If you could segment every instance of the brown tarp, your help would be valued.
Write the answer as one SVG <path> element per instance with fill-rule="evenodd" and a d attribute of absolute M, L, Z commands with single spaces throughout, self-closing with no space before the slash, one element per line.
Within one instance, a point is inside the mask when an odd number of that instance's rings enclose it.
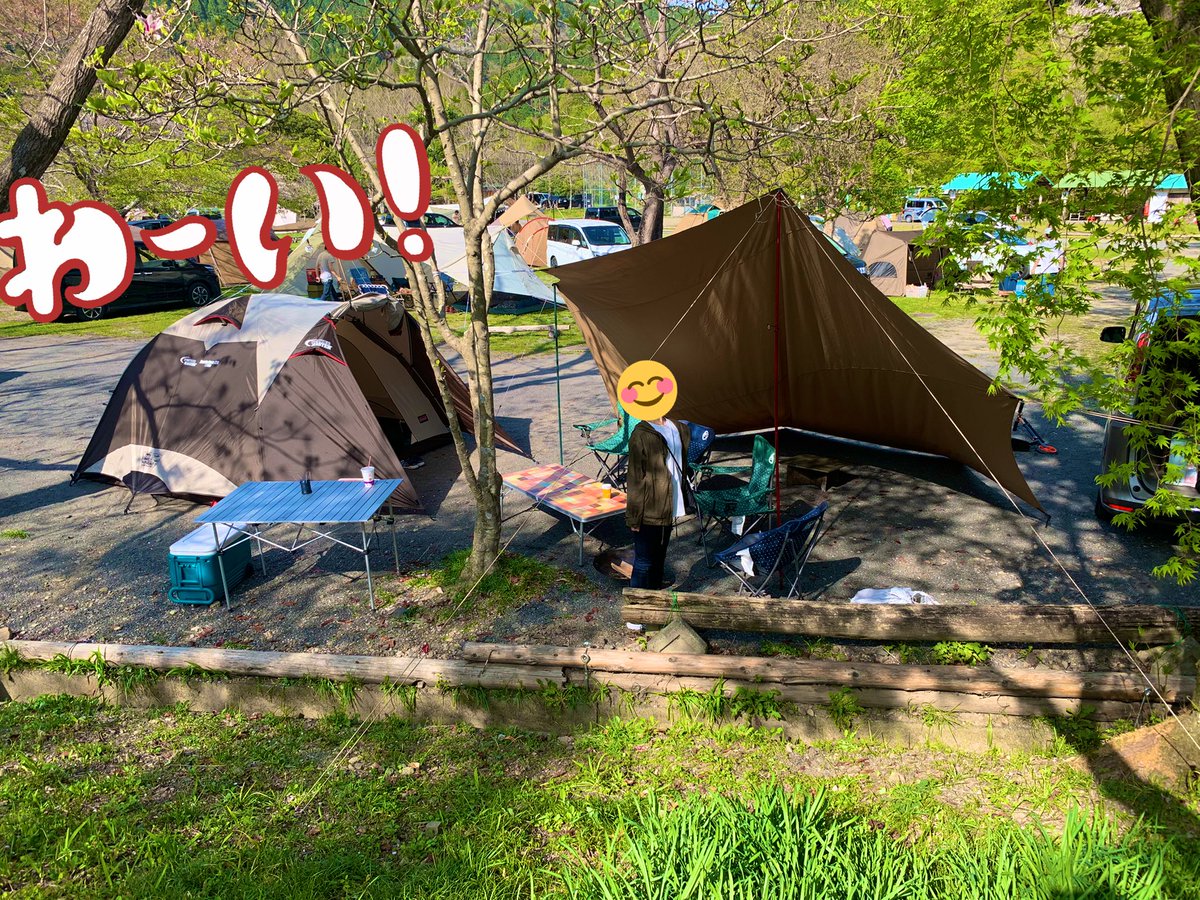
<path fill-rule="evenodd" d="M 525 224 L 515 237 L 514 242 L 517 250 L 528 266 L 535 267 L 543 267 L 547 265 L 546 251 L 548 232 L 551 221 L 549 217 L 538 217 Z"/>
<path fill-rule="evenodd" d="M 506 227 L 512 225 L 522 218 L 541 216 L 543 211 L 526 196 L 521 196 L 493 223 Z"/>
<path fill-rule="evenodd" d="M 627 251 L 554 269 L 560 292 L 579 323 L 615 407 L 616 378 L 630 362 L 650 357 L 673 370 L 681 391 L 672 415 L 728 433 L 790 427 L 898 448 L 944 455 L 993 477 L 1013 494 L 1040 508 L 1016 463 L 1011 446 L 1011 429 L 1018 400 L 1004 389 L 989 395 L 990 379 L 936 339 L 856 272 L 784 195 L 773 193 L 677 235 Z"/>
<path fill-rule="evenodd" d="M 247 277 L 237 265 L 233 256 L 231 244 L 224 240 L 217 240 L 208 251 L 200 256 L 201 261 L 215 268 L 220 285 L 222 289 L 247 284 Z"/>
<path fill-rule="evenodd" d="M 676 234 L 702 224 L 708 220 L 707 215 L 702 213 L 689 213 L 680 216 L 673 233 Z"/>

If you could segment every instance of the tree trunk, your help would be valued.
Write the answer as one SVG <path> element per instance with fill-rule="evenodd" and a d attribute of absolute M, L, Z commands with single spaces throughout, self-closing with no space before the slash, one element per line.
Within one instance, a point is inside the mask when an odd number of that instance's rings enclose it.
<path fill-rule="evenodd" d="M 1141 9 L 1151 29 L 1162 63 L 1162 84 L 1166 102 L 1171 111 L 1171 128 L 1179 152 L 1180 162 L 1187 179 L 1190 197 L 1195 203 L 1200 182 L 1200 96 L 1195 79 L 1200 66 L 1200 42 L 1195 38 L 1200 27 L 1200 4 L 1192 0 L 1140 0 Z"/>
<path fill-rule="evenodd" d="M 9 190 L 14 182 L 24 177 L 40 178 L 58 154 L 97 80 L 97 72 L 93 62 L 98 52 L 101 65 L 106 64 L 122 43 L 142 9 L 144 0 L 101 0 L 59 65 L 36 110 L 14 141 L 8 157 L 0 160 L 0 212 L 8 212 Z"/>
<path fill-rule="evenodd" d="M 662 185 L 657 184 L 647 187 L 643 204 L 643 210 L 639 238 L 639 243 L 647 243 L 662 237 L 665 211 L 665 192 Z"/>
<path fill-rule="evenodd" d="M 490 296 L 490 247 L 485 249 L 484 244 L 489 238 L 485 225 L 464 228 L 465 250 L 470 289 L 470 320 L 468 337 L 471 351 L 468 361 L 468 385 L 471 399 L 478 459 L 475 498 L 477 508 L 471 553 L 460 580 L 471 586 L 485 575 L 500 553 L 500 536 L 501 530 L 500 497 L 501 477 L 498 471 L 494 435 L 495 417 L 488 323 Z"/>

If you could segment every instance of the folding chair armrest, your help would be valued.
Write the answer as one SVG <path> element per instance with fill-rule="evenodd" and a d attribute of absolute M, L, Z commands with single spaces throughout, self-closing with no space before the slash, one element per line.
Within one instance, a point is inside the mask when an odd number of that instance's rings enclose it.
<path fill-rule="evenodd" d="M 571 426 L 579 430 L 581 434 L 585 439 L 590 436 L 591 432 L 618 424 L 618 419 L 614 417 L 589 423 L 577 424 Z"/>

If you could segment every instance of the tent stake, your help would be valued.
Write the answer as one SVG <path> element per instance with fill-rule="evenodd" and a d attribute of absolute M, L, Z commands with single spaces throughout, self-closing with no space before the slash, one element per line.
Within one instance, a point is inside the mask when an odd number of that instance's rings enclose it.
<path fill-rule="evenodd" d="M 552 293 L 554 312 L 554 332 L 557 412 L 559 445 L 560 451 L 560 465 L 564 465 L 564 457 L 563 434 L 561 400 L 561 380 L 559 358 L 558 302 L 557 297 L 557 283 L 552 288 Z"/>

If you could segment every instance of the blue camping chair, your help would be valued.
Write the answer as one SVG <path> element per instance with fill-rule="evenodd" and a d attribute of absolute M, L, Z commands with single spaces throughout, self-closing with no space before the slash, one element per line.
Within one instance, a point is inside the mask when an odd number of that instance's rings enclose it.
<path fill-rule="evenodd" d="M 688 427 L 690 436 L 688 451 L 688 466 L 691 470 L 690 484 L 694 491 L 699 479 L 702 467 L 707 464 L 715 438 L 715 434 L 711 428 L 682 420 L 680 422 Z"/>
<path fill-rule="evenodd" d="M 768 583 L 773 575 L 779 573 L 781 589 L 787 583 L 786 600 L 796 596 L 798 583 L 805 564 L 820 537 L 823 518 L 829 503 L 823 502 L 800 517 L 786 522 L 771 530 L 748 535 L 726 549 L 715 554 L 715 559 L 720 566 L 739 580 L 739 594 L 748 593 L 752 596 L 766 596 Z M 746 550 L 752 562 L 753 574 L 744 571 L 739 554 Z M 793 575 L 789 585 L 786 578 L 789 572 Z"/>
<path fill-rule="evenodd" d="M 347 275 L 353 281 L 358 295 L 371 294 L 377 294 L 388 295 L 389 287 L 386 283 L 373 282 L 369 271 L 365 266 L 347 268 Z"/>
<path fill-rule="evenodd" d="M 623 488 L 627 477 L 626 466 L 630 437 L 639 420 L 630 417 L 619 407 L 617 416 L 590 423 L 574 425 L 599 463 L 598 480 L 609 482 Z M 613 428 L 612 434 L 597 434 L 606 432 L 609 428 Z"/>

